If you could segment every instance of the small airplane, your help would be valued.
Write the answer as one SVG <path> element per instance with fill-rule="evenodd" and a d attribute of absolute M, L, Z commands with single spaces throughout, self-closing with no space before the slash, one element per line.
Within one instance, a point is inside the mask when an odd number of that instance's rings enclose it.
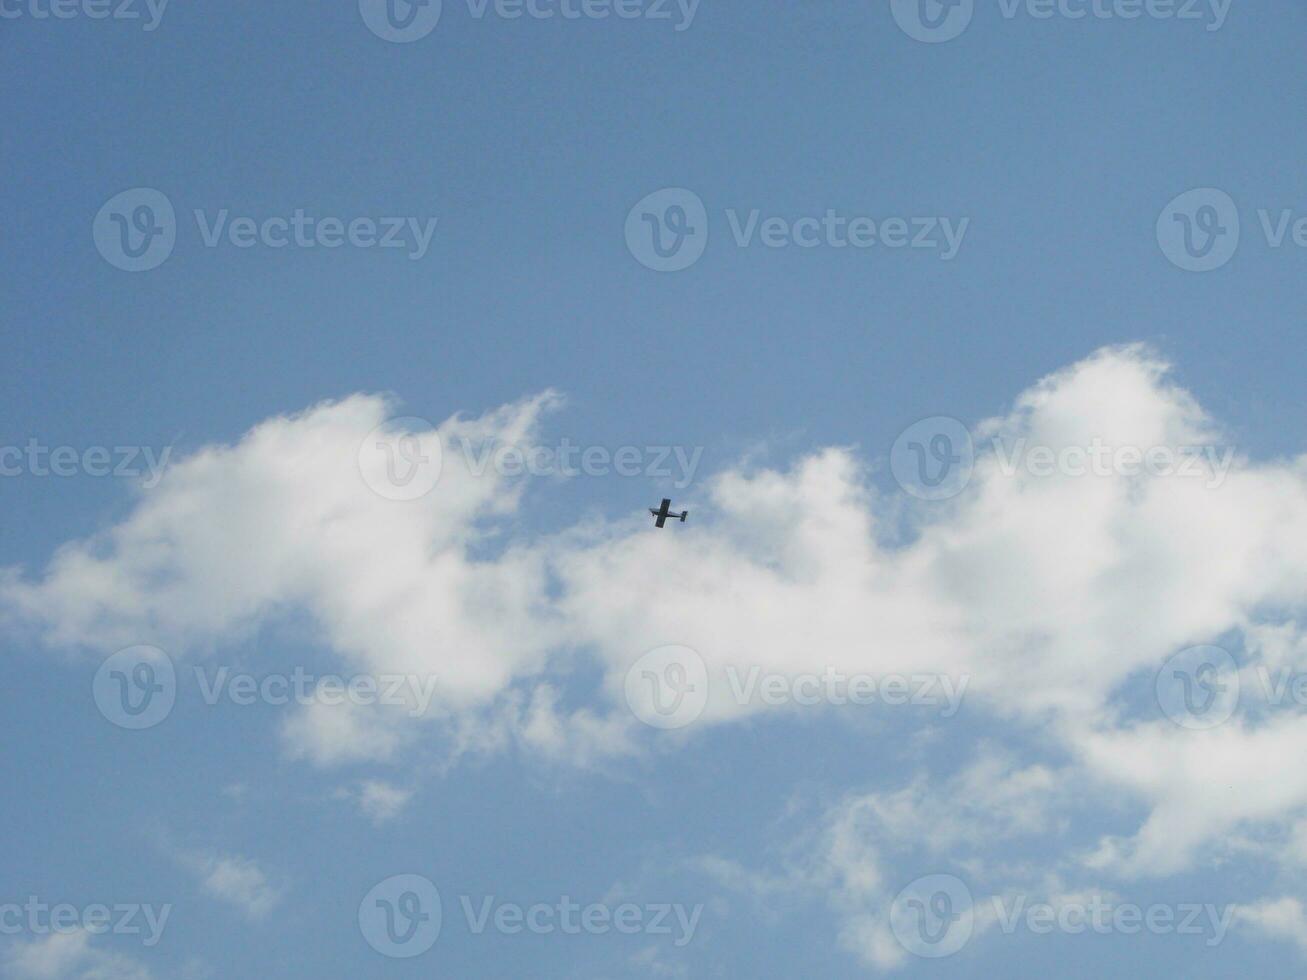
<path fill-rule="evenodd" d="M 668 517 L 679 518 L 680 522 L 685 522 L 688 515 L 688 510 L 683 511 L 678 514 L 670 511 L 671 499 L 664 498 L 659 509 L 649 508 L 650 514 L 656 518 L 655 526 L 659 528 L 663 527 Z"/>

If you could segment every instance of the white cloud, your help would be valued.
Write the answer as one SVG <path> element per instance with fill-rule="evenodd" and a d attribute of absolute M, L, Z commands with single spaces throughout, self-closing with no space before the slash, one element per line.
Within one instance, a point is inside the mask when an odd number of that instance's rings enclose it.
<path fill-rule="evenodd" d="M 380 780 L 368 780 L 363 782 L 355 789 L 342 791 L 341 795 L 354 800 L 364 815 L 376 825 L 380 825 L 394 819 L 407 807 L 414 795 L 413 790 L 396 786 Z"/>
<path fill-rule="evenodd" d="M 1292 897 L 1285 897 L 1275 900 L 1266 900 L 1255 904 L 1240 906 L 1236 911 L 1236 918 L 1239 923 L 1267 936 L 1295 944 L 1302 953 L 1307 954 L 1307 914 L 1301 901 Z"/>
<path fill-rule="evenodd" d="M 4 962 L 7 976 L 15 980 L 151 980 L 152 974 L 148 969 L 124 955 L 94 948 L 90 933 L 80 929 L 69 932 L 56 932 L 20 943 L 9 950 Z"/>
<path fill-rule="evenodd" d="M 179 855 L 181 863 L 198 877 L 202 891 L 234 907 L 252 921 L 264 920 L 283 899 L 284 889 L 270 881 L 267 875 L 255 861 L 243 857 L 190 852 Z"/>
<path fill-rule="evenodd" d="M 1017 782 L 997 772 L 957 787 L 977 812 L 913 825 L 893 809 L 935 789 L 912 787 L 875 803 L 875 832 L 963 836 L 995 814 L 1027 832 L 1056 812 L 1066 784 L 1091 785 L 1147 813 L 1132 834 L 1100 840 L 1078 854 L 1091 869 L 1125 878 L 1185 870 L 1237 833 L 1259 827 L 1282 836 L 1307 810 L 1307 782 L 1292 761 L 1307 732 L 1293 712 L 1267 710 L 1200 734 L 1149 719 L 1154 672 L 1177 648 L 1234 636 L 1243 668 L 1307 664 L 1299 621 L 1307 572 L 1307 464 L 1300 458 L 1257 463 L 1242 457 L 1224 478 L 1116 474 L 1039 476 L 1006 467 L 990 440 L 1048 446 L 1182 447 L 1224 443 L 1220 428 L 1148 349 L 1107 349 L 1032 386 L 1006 415 L 976 423 L 977 461 L 970 487 L 951 502 L 925 504 L 877 494 L 863 460 L 850 449 L 819 449 L 784 471 L 742 465 L 719 473 L 690 504 L 697 521 L 683 533 L 656 533 L 643 519 L 586 525 L 552 537 L 507 535 L 524 483 L 488 469 L 478 477 L 449 452 L 438 488 L 418 501 L 394 502 L 369 491 L 355 464 L 360 441 L 395 410 L 383 399 L 361 395 L 262 423 L 232 446 L 210 447 L 178 462 L 124 521 L 92 540 L 67 544 L 35 578 L 10 568 L 0 579 L 0 610 L 53 645 L 110 650 L 144 641 L 195 657 L 273 617 L 307 613 L 334 659 L 367 671 L 437 675 L 440 692 L 426 722 L 442 721 L 455 751 L 519 744 L 543 755 L 590 763 L 653 744 L 680 745 L 688 733 L 661 739 L 634 723 L 622 704 L 624 672 L 647 650 L 670 643 L 693 646 L 709 666 L 710 700 L 690 739 L 744 716 L 797 710 L 739 704 L 731 695 L 726 670 L 967 675 L 967 707 L 1007 726 L 1013 740 L 1067 759 L 1065 774 L 1014 760 Z M 291 717 L 283 732 L 292 751 L 318 764 L 403 759 L 425 730 L 404 713 L 318 706 Z M 453 417 L 419 439 L 531 445 L 554 396 L 547 393 L 475 419 Z M 885 964 L 894 958 L 874 924 L 850 917 L 845 939 Z M 850 836 L 857 873 L 839 879 L 840 894 L 867 887 L 879 872 L 879 850 L 864 855 Z M 600 668 L 600 698 L 576 687 L 577 666 Z"/>

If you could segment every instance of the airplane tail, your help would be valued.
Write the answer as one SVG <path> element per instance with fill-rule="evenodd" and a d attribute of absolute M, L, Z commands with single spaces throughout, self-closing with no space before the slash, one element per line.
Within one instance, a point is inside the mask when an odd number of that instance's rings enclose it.
<path fill-rule="evenodd" d="M 688 515 L 688 510 L 681 512 L 680 517 L 679 515 L 679 520 L 683 523 L 685 522 Z"/>

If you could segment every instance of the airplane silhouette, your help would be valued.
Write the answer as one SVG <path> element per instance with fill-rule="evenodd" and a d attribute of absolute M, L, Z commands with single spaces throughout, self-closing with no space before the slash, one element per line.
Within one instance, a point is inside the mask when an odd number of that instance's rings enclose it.
<path fill-rule="evenodd" d="M 668 517 L 679 517 L 680 522 L 685 522 L 688 515 L 688 510 L 680 512 L 679 515 L 670 511 L 671 499 L 664 498 L 659 509 L 649 508 L 650 514 L 656 518 L 655 526 L 659 528 L 663 527 Z"/>

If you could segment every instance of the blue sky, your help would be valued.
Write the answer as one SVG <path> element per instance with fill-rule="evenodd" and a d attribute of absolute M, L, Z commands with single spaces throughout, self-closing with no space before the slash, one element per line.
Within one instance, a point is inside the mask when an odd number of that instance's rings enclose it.
<path fill-rule="evenodd" d="M 48 0 L 0 0 L 4 230 L 0 234 L 0 308 L 9 367 L 1 394 L 0 648 L 4 655 L 0 903 L 169 906 L 159 941 L 32 926 L 0 933 L 0 969 L 16 977 L 956 975 L 1299 975 L 1307 946 L 1307 789 L 1290 773 L 1302 704 L 1249 705 L 1212 729 L 1173 725 L 1155 688 L 1175 652 L 1205 643 L 1225 649 L 1245 691 L 1307 665 L 1299 630 L 1307 506 L 1301 462 L 1299 292 L 1307 242 L 1307 138 L 1296 121 L 1307 10 L 1289 1 L 1171 4 L 987 1 L 921 8 L 961 31 L 938 44 L 911 37 L 912 4 L 703 0 L 695 8 L 628 2 L 634 17 L 539 17 L 446 0 L 431 32 L 400 44 L 378 36 L 382 5 L 165 4 L 156 24 L 148 6 L 75 0 L 52 18 Z M 1221 937 L 980 925 L 947 960 L 918 956 L 893 928 L 908 882 L 938 873 L 966 883 L 977 910 L 1016 900 L 1063 909 L 1102 893 L 1121 905 L 1230 909 Z M 954 715 L 926 705 L 733 705 L 721 685 L 754 669 L 790 679 L 826 671 L 968 680 Z M 326 705 L 204 703 L 201 675 L 435 677 L 432 700 L 355 716 Z M 645 726 L 622 692 L 641 655 L 670 644 L 692 647 L 713 697 L 683 729 Z M 157 726 L 129 731 L 96 706 L 105 657 L 143 644 L 163 651 L 177 678 L 176 705 Z M 420 956 L 385 957 L 358 918 L 375 885 L 402 874 L 428 878 L 443 900 L 441 934 Z M 635 905 L 637 934 L 475 931 L 462 905 Z M 1095 440 L 1195 458 L 1207 481 L 1170 472 L 1040 473 L 1003 464 L 1036 443 L 1059 453 Z M 912 424 L 941 416 L 971 432 L 974 475 L 945 500 L 921 500 L 890 465 L 932 445 Z M 172 246 L 153 269 L 126 272 L 114 235 L 160 195 L 173 208 Z M 653 271 L 640 231 L 674 234 L 684 204 L 703 253 L 679 271 Z M 564 444 L 600 461 L 521 476 L 492 451 Z M 429 492 L 409 501 L 387 484 L 386 451 L 402 464 L 441 455 Z M 299 210 L 330 238 L 334 220 L 341 246 L 274 245 Z M 645 927 L 661 905 L 698 914 L 688 941 Z M 655 535 L 643 512 L 665 495 L 692 514 Z M 69 476 L 50 475 L 25 447 L 75 449 Z M 765 245 L 767 222 L 813 234 L 813 247 Z M 138 476 L 98 476 L 93 447 Z M 895 218 L 930 247 L 893 246 Z M 1191 694 L 1215 676 L 1185 660 Z M 858 219 L 876 244 L 842 246 Z"/>

